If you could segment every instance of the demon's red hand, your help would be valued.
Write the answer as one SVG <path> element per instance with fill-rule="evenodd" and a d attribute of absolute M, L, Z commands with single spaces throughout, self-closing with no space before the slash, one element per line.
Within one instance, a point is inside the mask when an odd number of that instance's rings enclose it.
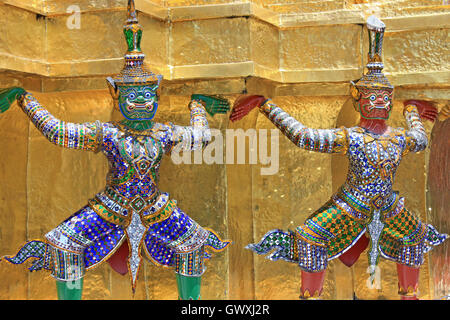
<path fill-rule="evenodd" d="M 414 105 L 417 107 L 419 115 L 421 119 L 428 120 L 432 122 L 434 122 L 436 119 L 438 115 L 438 111 L 436 107 L 434 102 L 427 101 L 421 100 L 408 100 L 404 101 L 404 106 L 410 105 Z"/>
<path fill-rule="evenodd" d="M 263 96 L 253 95 L 243 95 L 238 97 L 234 103 L 230 117 L 230 120 L 234 122 L 241 119 L 247 115 L 251 110 L 257 107 L 261 107 L 267 99 Z"/>

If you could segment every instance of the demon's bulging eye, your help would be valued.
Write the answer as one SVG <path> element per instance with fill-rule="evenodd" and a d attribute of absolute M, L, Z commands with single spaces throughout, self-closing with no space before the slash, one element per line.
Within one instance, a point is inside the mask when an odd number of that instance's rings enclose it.
<path fill-rule="evenodd" d="M 155 90 L 152 90 L 152 88 L 145 88 L 143 92 L 143 95 L 145 99 L 150 99 L 155 96 Z"/>
<path fill-rule="evenodd" d="M 136 99 L 137 95 L 135 91 L 133 90 L 131 90 L 127 95 L 128 99 L 132 100 Z"/>
<path fill-rule="evenodd" d="M 387 102 L 389 101 L 389 96 L 387 95 L 384 96 L 384 101 Z"/>
<path fill-rule="evenodd" d="M 147 92 L 144 93 L 144 98 L 146 99 L 150 99 L 152 97 L 152 93 L 147 91 Z"/>
<path fill-rule="evenodd" d="M 369 99 L 372 101 L 375 101 L 376 100 L 376 96 L 377 95 L 374 94 L 370 95 Z"/>

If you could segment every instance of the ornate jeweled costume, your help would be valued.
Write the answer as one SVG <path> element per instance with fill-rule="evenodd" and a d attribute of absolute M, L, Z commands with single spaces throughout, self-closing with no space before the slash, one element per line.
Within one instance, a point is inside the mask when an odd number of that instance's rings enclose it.
<path fill-rule="evenodd" d="M 212 256 L 206 250 L 223 251 L 230 241 L 221 241 L 214 231 L 202 227 L 178 207 L 176 200 L 158 187 L 160 165 L 164 154 L 169 155 L 173 152 L 197 150 L 206 146 L 211 138 L 206 112 L 212 114 L 224 112 L 229 108 L 223 100 L 208 96 L 194 95 L 189 107 L 191 115 L 190 126 L 179 126 L 171 123 L 163 124 L 151 121 L 158 106 L 159 88 L 162 77 L 148 70 L 144 63 L 144 55 L 140 48 L 142 29 L 137 20 L 133 1 L 128 1 L 128 19 L 124 29 L 128 47 L 123 71 L 114 78 L 107 79 L 116 106 L 126 118 L 119 122 L 68 123 L 55 118 L 29 93 L 20 88 L 7 89 L 2 92 L 9 104 L 15 99 L 39 131 L 51 142 L 62 147 L 104 153 L 109 163 L 109 171 L 104 189 L 89 200 L 86 205 L 47 234 L 44 241 L 31 241 L 25 244 L 15 256 L 8 256 L 4 259 L 15 264 L 20 264 L 31 258 L 37 258 L 29 269 L 33 271 L 43 269 L 50 270 L 53 277 L 63 283 L 81 279 L 86 271 L 113 257 L 121 248 L 125 248 L 126 267 L 130 276 L 134 291 L 138 274 L 144 256 L 157 265 L 173 267 L 178 276 L 195 278 L 195 289 L 184 298 L 199 299 L 200 277 L 205 270 L 204 261 Z M 186 278 L 180 278 L 179 283 L 187 282 Z"/>
<path fill-rule="evenodd" d="M 418 268 L 424 263 L 424 254 L 437 245 L 441 244 L 448 236 L 437 232 L 434 227 L 425 223 L 406 209 L 403 198 L 393 189 L 395 174 L 402 158 L 410 152 L 420 152 L 426 148 L 428 141 L 418 110 L 418 105 L 426 116 L 433 120 L 437 112 L 424 101 L 406 102 L 404 113 L 408 129 L 388 127 L 385 123 L 392 109 L 393 87 L 381 71 L 384 67 L 381 59 L 382 43 L 385 25 L 372 15 L 367 22 L 370 40 L 367 72 L 356 84 L 352 82 L 351 91 L 355 108 L 361 115 L 360 125 L 351 128 L 321 129 L 307 128 L 268 99 L 261 96 L 241 97 L 236 103 L 230 119 L 238 120 L 255 106 L 287 136 L 298 147 L 315 152 L 345 154 L 350 162 L 346 181 L 327 203 L 306 219 L 305 223 L 293 231 L 271 230 L 257 243 L 246 246 L 260 255 L 275 250 L 267 257 L 272 260 L 284 260 L 297 263 L 302 270 L 301 298 L 319 297 L 322 290 L 325 270 L 330 260 L 338 258 L 349 267 L 358 259 L 361 252 L 369 245 L 368 254 L 371 278 L 373 282 L 377 263 L 380 257 L 397 262 L 399 278 L 399 293 L 416 297 L 418 281 Z"/>
<path fill-rule="evenodd" d="M 81 124 L 66 123 L 53 117 L 37 102 L 31 94 L 25 94 L 18 102 L 35 125 L 51 142 L 64 147 L 92 151 L 101 151 L 108 159 L 110 166 L 105 189 L 97 194 L 87 205 L 46 235 L 46 243 L 34 241 L 26 245 L 22 251 L 39 246 L 39 250 L 45 252 L 34 265 L 34 271 L 38 266 L 52 271 L 52 275 L 59 280 L 76 280 L 84 275 L 85 269 L 89 269 L 104 261 L 127 239 L 131 253 L 129 261 L 130 272 L 134 287 L 141 260 L 141 248 L 151 261 L 158 265 L 177 266 L 177 272 L 184 275 L 201 275 L 203 271 L 203 262 L 195 265 L 193 257 L 202 260 L 206 256 L 202 247 L 206 245 L 220 251 L 229 243 L 220 241 L 214 232 L 202 228 L 177 207 L 176 202 L 158 188 L 159 168 L 163 155 L 171 152 L 176 145 L 186 150 L 192 150 L 206 145 L 210 138 L 205 110 L 198 101 L 191 102 L 191 126 L 183 127 L 170 124 L 154 123 L 153 127 L 142 132 L 137 132 L 120 123 L 102 123 L 98 122 Z M 15 257 L 6 257 L 10 262 L 21 263 L 26 256 L 20 254 Z"/>
<path fill-rule="evenodd" d="M 327 203 L 308 218 L 304 225 L 297 227 L 295 232 L 271 231 L 265 235 L 260 243 L 248 247 L 263 255 L 275 247 L 279 238 L 290 240 L 281 246 L 281 250 L 271 254 L 270 258 L 274 260 L 281 259 L 298 262 L 301 268 L 309 272 L 318 272 L 326 269 L 328 261 L 338 257 L 351 247 L 367 230 L 371 240 L 371 248 L 369 252 L 370 266 L 375 267 L 379 255 L 399 263 L 416 267 L 423 263 L 423 254 L 445 239 L 445 235 L 440 235 L 432 226 L 424 224 L 404 207 L 404 198 L 400 197 L 392 188 L 396 170 L 403 156 L 410 152 L 419 152 L 427 146 L 427 138 L 415 107 L 408 108 L 405 114 L 409 130 L 401 128 L 392 128 L 384 134 L 379 136 L 371 133 L 360 127 L 332 129 L 311 129 L 305 127 L 269 100 L 261 110 L 288 138 L 298 146 L 311 151 L 346 154 L 349 160 L 349 171 L 346 181 Z M 290 249 L 286 250 L 288 243 Z"/>

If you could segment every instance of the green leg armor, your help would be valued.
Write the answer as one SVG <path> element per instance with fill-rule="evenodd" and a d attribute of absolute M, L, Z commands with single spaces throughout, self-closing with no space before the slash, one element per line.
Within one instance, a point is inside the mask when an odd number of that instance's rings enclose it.
<path fill-rule="evenodd" d="M 177 283 L 179 296 L 179 300 L 200 300 L 201 276 L 196 277 L 192 276 L 185 276 L 178 274 L 176 274 Z"/>
<path fill-rule="evenodd" d="M 71 281 L 63 281 L 57 280 L 56 283 L 57 290 L 58 300 L 81 300 L 82 296 L 83 282 L 83 278 L 80 278 L 82 279 Z"/>

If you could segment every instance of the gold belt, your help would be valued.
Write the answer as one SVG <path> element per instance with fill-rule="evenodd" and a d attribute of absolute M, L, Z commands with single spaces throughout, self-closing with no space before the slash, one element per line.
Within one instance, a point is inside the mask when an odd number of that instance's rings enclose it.
<path fill-rule="evenodd" d="M 132 210 L 141 216 L 142 221 L 147 227 L 155 223 L 160 222 L 170 217 L 176 207 L 176 201 L 168 198 L 165 203 L 158 207 L 159 198 L 164 195 L 158 191 L 148 197 L 144 198 L 138 196 L 133 199 L 127 199 L 115 193 L 116 197 L 112 199 L 107 197 L 110 201 L 114 201 L 116 207 L 120 208 L 119 213 L 111 209 L 102 201 L 100 196 L 98 195 L 94 198 L 89 200 L 88 203 L 89 207 L 103 219 L 112 223 L 127 227 L 131 221 L 131 216 Z M 108 189 L 103 194 L 111 196 Z M 155 205 L 154 212 L 148 213 L 152 208 Z M 117 197 L 123 198 L 119 200 Z"/>

